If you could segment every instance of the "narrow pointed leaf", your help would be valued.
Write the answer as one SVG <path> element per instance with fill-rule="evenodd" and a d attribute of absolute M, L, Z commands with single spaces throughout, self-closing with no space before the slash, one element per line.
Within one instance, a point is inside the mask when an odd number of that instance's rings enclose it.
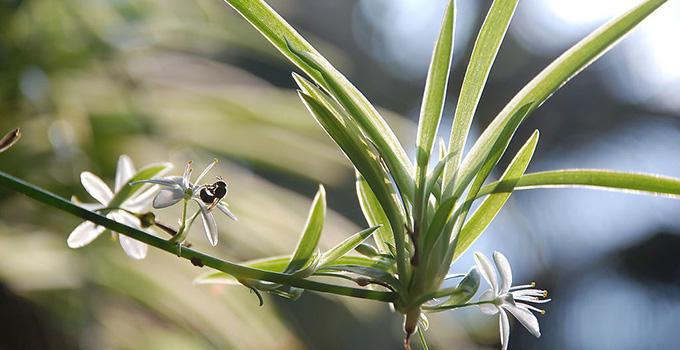
<path fill-rule="evenodd" d="M 485 186 L 479 191 L 478 196 L 515 190 L 521 190 L 543 188 L 554 188 L 581 187 L 617 191 L 673 197 L 680 197 L 680 178 L 667 177 L 654 174 L 635 173 L 594 169 L 566 169 L 525 174 L 518 179 L 512 179 L 496 181 Z"/>
<path fill-rule="evenodd" d="M 405 185 L 413 183 L 412 165 L 406 153 L 391 129 L 362 93 L 355 87 L 338 71 L 291 26 L 263 0 L 224 0 L 238 12 L 288 59 L 302 70 L 318 84 L 327 90 L 335 92 L 336 96 L 361 123 L 373 140 L 380 148 L 381 153 L 389 164 L 400 187 L 406 189 Z M 304 57 L 300 55 L 302 52 L 313 58 L 313 65 Z M 413 193 L 409 192 L 407 196 L 412 199 Z M 296 53 L 289 49 L 294 48 Z"/>
<path fill-rule="evenodd" d="M 436 229 L 431 229 L 428 237 L 428 241 L 432 249 L 429 257 L 434 261 L 440 262 L 438 267 L 433 264 L 428 264 L 428 268 L 442 270 L 435 272 L 429 271 L 442 277 L 448 271 L 450 264 L 450 260 L 454 245 L 450 244 L 451 237 L 457 237 L 478 192 L 489 175 L 504 152 L 510 139 L 504 137 L 515 131 L 507 128 L 500 131 L 500 136 L 497 143 L 492 145 L 482 165 L 478 170 L 471 185 L 465 200 L 461 205 L 456 208 L 456 213 L 453 213 L 454 207 L 444 205 L 456 200 L 461 195 L 460 191 L 464 186 L 459 187 L 454 193 L 454 196 L 443 200 L 439 211 L 447 209 L 448 213 L 444 212 L 445 216 L 439 216 L 435 215 L 435 219 L 439 219 Z M 519 118 L 528 110 L 528 106 L 515 113 L 515 118 Z M 438 227 L 444 223 L 443 228 Z M 454 186 L 450 182 L 448 186 Z M 450 216 L 454 220 L 448 220 Z M 450 192 L 446 189 L 445 194 Z M 435 284 L 440 283 L 435 280 Z M 446 220 L 442 222 L 442 218 Z"/>
<path fill-rule="evenodd" d="M 326 214 L 326 196 L 324 187 L 321 184 L 317 193 L 314 198 L 303 232 L 288 266 L 285 270 L 286 273 L 296 272 L 306 267 L 317 250 L 317 246 L 322 232 Z"/>
<path fill-rule="evenodd" d="M 394 247 L 394 239 L 392 233 L 392 229 L 389 220 L 366 181 L 361 174 L 357 173 L 356 188 L 360 206 L 368 225 L 373 226 L 380 226 L 377 230 L 374 236 L 374 240 L 379 250 L 382 254 L 396 254 L 390 246 Z"/>
<path fill-rule="evenodd" d="M 365 243 L 361 243 L 355 247 L 355 251 L 358 253 L 367 257 L 376 257 L 381 255 L 381 253 L 373 246 L 369 244 Z"/>
<path fill-rule="evenodd" d="M 433 306 L 425 306 L 425 311 L 432 312 L 442 311 L 453 308 L 462 306 L 466 303 L 475 295 L 479 288 L 481 279 L 479 272 L 478 272 L 474 266 L 470 271 L 456 287 L 447 289 L 441 290 L 436 293 L 437 298 L 447 297 L 445 301 Z"/>
<path fill-rule="evenodd" d="M 291 255 L 285 255 L 253 260 L 240 263 L 240 265 L 264 271 L 275 272 L 283 272 L 288 265 L 291 259 Z M 359 256 L 343 256 L 332 263 L 328 266 L 339 265 L 343 265 L 362 266 L 387 271 L 391 271 L 394 262 L 386 261 L 383 259 L 375 259 Z M 195 277 L 194 284 L 213 284 L 236 285 L 242 284 L 237 278 L 230 274 L 217 270 L 212 270 Z"/>
<path fill-rule="evenodd" d="M 277 272 L 283 272 L 290 262 L 291 256 L 278 256 L 264 259 L 260 259 L 242 263 L 242 265 L 262 270 Z M 195 278 L 193 282 L 196 284 L 214 284 L 237 285 L 241 284 L 238 279 L 231 275 L 217 270 L 213 270 L 202 274 Z"/>
<path fill-rule="evenodd" d="M 460 257 L 485 230 L 501 209 L 510 196 L 512 192 L 504 192 L 490 195 L 483 201 L 475 212 L 463 226 L 456 240 L 456 244 L 453 250 L 453 261 Z M 504 173 L 501 177 L 502 181 L 519 178 L 525 172 L 532 157 L 538 141 L 539 132 L 535 131 L 529 139 L 519 151 L 513 159 Z"/>
<path fill-rule="evenodd" d="M 425 189 L 425 196 L 429 196 L 430 194 L 434 194 L 438 197 L 435 193 L 437 183 L 440 182 L 443 172 L 447 164 L 456 154 L 450 153 L 444 157 L 440 160 L 432 171 L 428 178 L 427 183 Z"/>
<path fill-rule="evenodd" d="M 477 37 L 464 78 L 457 104 L 450 136 L 449 152 L 458 155 L 447 172 L 446 180 L 455 173 L 460 162 L 471 124 L 489 74 L 516 8 L 518 0 L 495 0 L 490 9 Z"/>
<path fill-rule="evenodd" d="M 414 196 L 413 167 L 406 153 L 391 129 L 370 102 L 353 87 L 350 82 L 322 57 L 317 53 L 303 51 L 291 45 L 288 49 L 308 65 L 320 71 L 325 83 L 320 85 L 326 87 L 328 91 L 344 108 L 352 122 L 357 123 L 366 133 L 385 161 L 400 190 L 408 199 L 413 200 Z"/>
<path fill-rule="evenodd" d="M 603 25 L 564 53 L 547 67 L 526 85 L 505 107 L 486 129 L 479 138 L 461 164 L 461 175 L 456 178 L 454 189 L 455 193 L 462 193 L 464 188 L 477 171 L 484 163 L 494 144 L 509 143 L 499 140 L 499 135 L 505 130 L 512 130 L 503 137 L 510 139 L 517 128 L 528 115 L 573 77 L 605 53 L 643 20 L 667 0 L 647 0 L 631 10 Z M 523 107 L 531 106 L 526 112 L 518 113 Z M 519 113 L 522 117 L 516 118 Z"/>
<path fill-rule="evenodd" d="M 322 271 L 340 271 L 347 272 L 367 277 L 367 278 L 383 282 L 391 287 L 395 290 L 400 290 L 401 286 L 399 280 L 393 275 L 390 272 L 371 267 L 348 265 L 332 265 L 319 270 Z"/>
<path fill-rule="evenodd" d="M 384 173 L 379 167 L 377 158 L 368 151 L 368 146 L 358 146 L 366 143 L 353 133 L 348 133 L 346 128 L 337 117 L 329 109 L 312 97 L 301 92 L 299 94 L 305 105 L 315 118 L 340 147 L 366 180 L 388 219 L 392 228 L 397 228 L 392 231 L 396 249 L 397 265 L 401 276 L 408 276 L 406 257 L 406 238 L 403 229 L 405 220 L 403 210 L 396 205 L 397 198 L 393 186 L 390 186 L 390 179 L 385 177 Z"/>
<path fill-rule="evenodd" d="M 430 156 L 441 119 L 445 101 L 452 58 L 453 48 L 455 14 L 454 1 L 450 0 L 446 9 L 443 22 L 433 52 L 428 74 L 420 113 L 416 144 L 417 159 L 416 170 L 416 190 L 415 207 L 416 221 L 421 222 L 424 216 L 429 196 L 427 192 L 427 172 L 430 160 Z"/>
<path fill-rule="evenodd" d="M 339 258 L 343 256 L 354 249 L 366 239 L 374 233 L 380 226 L 376 226 L 361 231 L 349 237 L 340 243 L 323 254 L 320 261 L 319 266 L 323 267 L 324 266 L 335 261 Z"/>

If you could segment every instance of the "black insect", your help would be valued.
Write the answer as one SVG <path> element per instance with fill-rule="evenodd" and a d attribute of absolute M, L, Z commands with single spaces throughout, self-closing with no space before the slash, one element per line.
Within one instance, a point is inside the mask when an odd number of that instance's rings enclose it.
<path fill-rule="evenodd" d="M 223 180 L 218 180 L 212 184 L 203 186 L 199 193 L 200 199 L 206 204 L 212 206 L 216 205 L 219 201 L 225 197 L 227 193 L 227 185 Z"/>

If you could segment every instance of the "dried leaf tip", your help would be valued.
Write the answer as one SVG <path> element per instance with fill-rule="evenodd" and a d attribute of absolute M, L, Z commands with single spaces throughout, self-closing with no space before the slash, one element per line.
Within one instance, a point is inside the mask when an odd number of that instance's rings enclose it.
<path fill-rule="evenodd" d="M 5 151 L 14 145 L 21 137 L 21 132 L 19 128 L 16 128 L 4 135 L 0 141 L 0 153 L 4 152 Z"/>

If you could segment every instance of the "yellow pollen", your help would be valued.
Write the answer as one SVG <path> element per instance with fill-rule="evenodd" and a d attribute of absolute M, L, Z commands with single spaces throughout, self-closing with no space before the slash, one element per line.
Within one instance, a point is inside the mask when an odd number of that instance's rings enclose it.
<path fill-rule="evenodd" d="M 543 292 L 543 296 L 545 299 L 548 295 L 548 292 L 549 291 L 545 290 Z"/>
<path fill-rule="evenodd" d="M 536 284 L 533 280 L 530 284 L 532 289 L 533 288 L 537 285 Z"/>
<path fill-rule="evenodd" d="M 541 315 L 545 315 L 546 313 L 546 311 L 544 310 L 540 310 Z"/>

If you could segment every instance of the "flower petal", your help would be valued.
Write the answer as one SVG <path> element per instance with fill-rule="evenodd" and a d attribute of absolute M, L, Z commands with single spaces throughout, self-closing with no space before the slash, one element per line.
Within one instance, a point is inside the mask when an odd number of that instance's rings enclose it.
<path fill-rule="evenodd" d="M 122 206 L 127 209 L 131 211 L 136 212 L 144 210 L 150 203 L 155 194 L 159 191 L 159 187 L 155 185 L 150 187 L 142 192 L 125 201 Z"/>
<path fill-rule="evenodd" d="M 182 177 L 176 176 L 170 176 L 168 177 L 156 178 L 152 178 L 147 180 L 143 180 L 132 182 L 131 185 L 146 183 L 150 183 L 168 187 L 183 187 L 183 181 Z"/>
<path fill-rule="evenodd" d="M 123 249 L 127 255 L 134 259 L 140 260 L 145 258 L 149 247 L 145 244 L 136 240 L 121 234 L 119 234 L 119 241 Z M 108 216 L 114 220 L 135 228 L 140 228 L 139 219 L 128 213 L 121 211 L 111 212 Z"/>
<path fill-rule="evenodd" d="M 212 168 L 218 161 L 217 159 L 214 159 L 210 164 L 206 166 L 206 167 L 200 175 L 196 178 L 195 183 L 198 184 L 199 184 L 202 179 Z"/>
<path fill-rule="evenodd" d="M 213 215 L 202 202 L 196 200 L 200 207 L 201 212 L 201 216 L 205 232 L 207 237 L 209 241 L 212 246 L 216 246 L 218 241 L 218 232 L 216 223 Z"/>
<path fill-rule="evenodd" d="M 509 339 L 510 328 L 509 321 L 507 313 L 503 310 L 500 310 L 500 316 L 499 321 L 502 350 L 506 350 L 508 349 Z"/>
<path fill-rule="evenodd" d="M 183 185 L 185 189 L 191 187 L 190 176 L 191 176 L 192 168 L 192 161 L 188 161 L 185 167 L 185 170 L 182 177 L 182 185 Z"/>
<path fill-rule="evenodd" d="M 98 226 L 91 222 L 87 221 L 82 223 L 73 230 L 70 234 L 67 240 L 67 245 L 71 248 L 79 248 L 84 246 L 90 243 L 100 235 L 105 229 L 103 226 Z"/>
<path fill-rule="evenodd" d="M 136 240 L 123 235 L 119 235 L 119 240 L 122 247 L 126 254 L 130 257 L 134 259 L 140 260 L 145 258 L 149 247 L 145 244 Z"/>
<path fill-rule="evenodd" d="M 503 304 L 502 307 L 510 312 L 531 334 L 538 338 L 541 335 L 538 321 L 536 317 L 528 310 L 524 308 L 517 306 L 509 304 Z"/>
<path fill-rule="evenodd" d="M 79 200 L 76 196 L 72 196 L 71 198 L 71 202 L 81 207 L 82 208 L 92 211 L 103 208 L 104 207 L 102 204 L 98 203 L 84 203 Z"/>
<path fill-rule="evenodd" d="M 504 294 L 508 292 L 512 285 L 512 273 L 510 265 L 508 259 L 501 253 L 496 250 L 493 254 L 493 258 L 500 276 L 501 280 L 500 293 Z"/>
<path fill-rule="evenodd" d="M 485 303 L 479 305 L 481 312 L 488 315 L 494 315 L 499 312 L 499 308 L 494 304 L 489 303 Z M 479 301 L 494 301 L 497 297 L 492 289 L 488 289 L 479 296 Z"/>
<path fill-rule="evenodd" d="M 484 278 L 487 282 L 492 288 L 496 295 L 500 294 L 499 292 L 496 274 L 494 270 L 492 265 L 486 256 L 479 252 L 476 252 L 474 255 L 475 261 L 479 271 Z"/>
<path fill-rule="evenodd" d="M 135 173 L 135 169 L 132 161 L 129 156 L 125 155 L 121 155 L 118 160 L 116 171 L 115 184 L 115 191 L 117 192 L 133 177 Z"/>
<path fill-rule="evenodd" d="M 177 203 L 184 198 L 184 191 L 179 188 L 173 188 L 171 189 L 164 189 L 160 190 L 154 199 L 152 204 L 154 208 L 159 209 L 168 207 L 173 205 Z"/>
<path fill-rule="evenodd" d="M 107 205 L 113 197 L 113 194 L 108 186 L 97 176 L 91 173 L 86 171 L 81 173 L 81 182 L 84 187 L 89 194 L 103 205 Z"/>
<path fill-rule="evenodd" d="M 231 212 L 226 204 L 222 203 L 218 203 L 217 206 L 217 208 L 230 218 L 235 221 L 237 221 L 238 220 L 236 216 Z"/>

